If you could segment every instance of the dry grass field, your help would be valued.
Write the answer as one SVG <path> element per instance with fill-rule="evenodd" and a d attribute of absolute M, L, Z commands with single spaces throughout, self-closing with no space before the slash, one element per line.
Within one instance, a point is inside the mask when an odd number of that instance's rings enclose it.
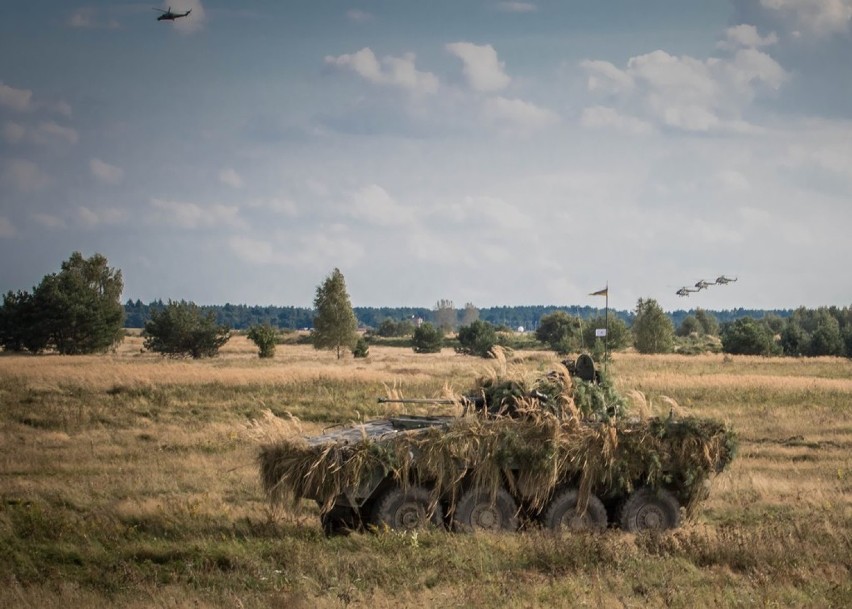
<path fill-rule="evenodd" d="M 392 391 L 411 397 L 437 397 L 449 389 L 462 393 L 489 363 L 450 352 L 420 356 L 406 349 L 372 347 L 368 359 L 335 361 L 333 354 L 295 345 L 279 346 L 274 359 L 262 362 L 244 337 L 233 338 L 216 360 L 176 361 L 141 352 L 141 339 L 129 336 L 115 354 L 87 357 L 0 355 L 0 607 L 618 607 L 850 607 L 852 597 L 852 361 L 839 359 L 774 359 L 722 356 L 644 356 L 617 353 L 609 369 L 620 391 L 631 396 L 636 411 L 707 416 L 731 422 L 742 442 L 732 467 L 714 481 L 711 496 L 694 519 L 672 534 L 635 536 L 614 529 L 603 534 L 555 537 L 536 530 L 513 535 L 458 535 L 438 531 L 404 535 L 390 532 L 326 538 L 320 530 L 315 506 L 306 504 L 296 513 L 269 506 L 261 490 L 255 459 L 260 443 L 292 433 L 316 433 L 329 425 L 388 414 L 375 399 Z M 546 371 L 557 359 L 548 352 L 518 352 L 511 365 L 530 372 Z"/>

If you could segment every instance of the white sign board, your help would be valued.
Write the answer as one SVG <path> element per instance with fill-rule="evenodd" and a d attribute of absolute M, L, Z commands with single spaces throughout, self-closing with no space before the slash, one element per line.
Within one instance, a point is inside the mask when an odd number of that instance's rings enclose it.
<path fill-rule="evenodd" d="M 605 328 L 599 328 L 595 330 L 595 336 L 598 337 L 605 337 L 607 334 L 607 329 Z"/>

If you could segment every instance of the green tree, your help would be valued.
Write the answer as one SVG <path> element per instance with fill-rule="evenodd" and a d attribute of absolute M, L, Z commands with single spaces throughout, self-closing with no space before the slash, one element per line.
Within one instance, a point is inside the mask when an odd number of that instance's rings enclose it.
<path fill-rule="evenodd" d="M 4 349 L 9 351 L 39 353 L 49 346 L 51 339 L 50 330 L 46 319 L 39 314 L 39 309 L 35 302 L 32 294 L 22 291 L 15 292 L 9 291 L 4 297 L 3 304 L 0 308 L 0 344 Z"/>
<path fill-rule="evenodd" d="M 780 352 L 780 347 L 775 346 L 772 330 L 765 324 L 750 317 L 742 317 L 727 325 L 721 334 L 722 345 L 724 353 L 748 355 L 770 355 Z"/>
<path fill-rule="evenodd" d="M 582 338 L 584 347 L 602 355 L 604 351 L 604 338 L 596 336 L 596 331 L 603 328 L 607 328 L 606 346 L 609 351 L 614 351 L 626 347 L 630 341 L 630 332 L 624 321 L 614 315 L 607 316 L 603 315 L 598 315 L 582 322 Z"/>
<path fill-rule="evenodd" d="M 183 301 L 175 302 L 170 300 L 163 309 L 152 310 L 150 320 L 146 322 L 143 334 L 145 349 L 171 357 L 191 357 L 195 359 L 216 356 L 220 347 L 230 339 L 230 328 L 225 325 L 217 325 L 215 315 L 211 310 L 205 315 L 195 303 Z"/>
<path fill-rule="evenodd" d="M 277 336 L 277 331 L 269 324 L 258 324 L 250 327 L 247 333 L 247 337 L 259 348 L 259 358 L 274 358 Z"/>
<path fill-rule="evenodd" d="M 481 320 L 477 320 L 468 325 L 460 327 L 458 334 L 459 347 L 455 348 L 457 352 L 470 355 L 477 355 L 484 358 L 491 356 L 491 350 L 498 342 L 498 337 L 495 329 L 493 325 L 487 322 Z"/>
<path fill-rule="evenodd" d="M 676 332 L 676 336 L 685 337 L 694 333 L 699 335 L 703 333 L 703 327 L 696 317 L 688 314 L 682 321 Z"/>
<path fill-rule="evenodd" d="M 337 359 L 341 358 L 344 348 L 352 349 L 357 341 L 357 321 L 346 288 L 344 276 L 336 267 L 332 272 L 317 289 L 313 308 L 317 311 L 313 321 L 312 343 L 316 349 L 323 349 L 336 350 Z"/>
<path fill-rule="evenodd" d="M 558 311 L 542 316 L 538 327 L 535 332 L 537 340 L 548 345 L 552 349 L 558 353 L 563 354 L 569 353 L 578 347 L 581 337 L 581 320 L 562 311 Z"/>
<path fill-rule="evenodd" d="M 436 303 L 434 311 L 435 326 L 444 334 L 452 332 L 456 326 L 457 322 L 457 313 L 451 300 L 441 299 Z"/>
<path fill-rule="evenodd" d="M 460 324 L 463 326 L 468 326 L 480 319 L 480 313 L 478 308 L 471 303 L 466 303 L 463 311 L 462 312 L 461 320 Z"/>
<path fill-rule="evenodd" d="M 657 353 L 666 353 L 672 351 L 673 345 L 674 328 L 670 319 L 654 299 L 640 299 L 637 302 L 632 330 L 634 339 L 634 345 L 639 352 L 648 354 Z"/>
<path fill-rule="evenodd" d="M 843 338 L 838 320 L 830 314 L 828 310 L 823 308 L 816 311 L 814 315 L 816 327 L 811 335 L 807 354 L 812 356 L 829 355 L 835 356 L 844 354 L 845 347 Z"/>
<path fill-rule="evenodd" d="M 4 297 L 3 311 L 0 315 L 0 338 L 7 349 L 18 350 L 24 348 L 35 353 L 51 347 L 66 355 L 102 352 L 111 348 L 123 339 L 124 307 L 120 301 L 123 285 L 121 271 L 109 267 L 107 259 L 98 253 L 87 259 L 75 251 L 68 260 L 62 263 L 60 272 L 45 276 L 30 296 L 27 292 L 7 293 Z"/>
<path fill-rule="evenodd" d="M 415 329 L 412 340 L 413 350 L 417 353 L 437 353 L 441 351 L 443 344 L 443 334 L 439 329 L 429 322 L 425 322 L 419 327 Z"/>
<path fill-rule="evenodd" d="M 388 318 L 383 320 L 375 331 L 375 334 L 381 337 L 399 337 L 411 335 L 414 330 L 414 324 L 408 319 L 396 321 Z"/>
<path fill-rule="evenodd" d="M 701 326 L 704 334 L 711 336 L 719 336 L 719 323 L 715 316 L 700 308 L 697 308 L 695 312 L 695 317 Z"/>

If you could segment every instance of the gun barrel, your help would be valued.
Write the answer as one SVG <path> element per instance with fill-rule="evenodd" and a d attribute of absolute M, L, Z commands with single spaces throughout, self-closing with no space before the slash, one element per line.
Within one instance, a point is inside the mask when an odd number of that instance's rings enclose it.
<path fill-rule="evenodd" d="M 378 397 L 378 403 L 409 403 L 432 404 L 452 404 L 457 402 L 451 399 L 440 399 L 418 398 L 412 398 L 408 399 L 404 398 L 384 398 Z"/>

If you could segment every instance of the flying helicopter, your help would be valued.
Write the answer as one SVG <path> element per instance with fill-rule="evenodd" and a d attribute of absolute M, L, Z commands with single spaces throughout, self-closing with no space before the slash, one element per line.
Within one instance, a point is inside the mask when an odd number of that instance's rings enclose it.
<path fill-rule="evenodd" d="M 190 9 L 183 13 L 178 13 L 172 12 L 169 6 L 168 10 L 164 10 L 157 8 L 153 8 L 153 10 L 158 11 L 162 14 L 157 17 L 157 21 L 164 20 L 169 20 L 173 21 L 179 18 L 186 17 L 190 14 L 192 9 Z"/>
<path fill-rule="evenodd" d="M 698 289 L 695 291 L 700 291 L 700 290 L 708 288 L 710 285 L 714 285 L 715 283 L 706 282 L 706 281 L 702 279 L 695 284 L 695 287 Z"/>
<path fill-rule="evenodd" d="M 729 278 L 724 275 L 718 277 L 715 281 L 716 284 L 723 285 L 728 284 L 728 283 L 737 281 L 737 277 L 731 278 Z"/>
<path fill-rule="evenodd" d="M 686 287 L 682 287 L 676 291 L 676 295 L 684 297 L 688 297 L 690 293 L 697 292 L 701 290 L 699 289 L 690 289 Z"/>

